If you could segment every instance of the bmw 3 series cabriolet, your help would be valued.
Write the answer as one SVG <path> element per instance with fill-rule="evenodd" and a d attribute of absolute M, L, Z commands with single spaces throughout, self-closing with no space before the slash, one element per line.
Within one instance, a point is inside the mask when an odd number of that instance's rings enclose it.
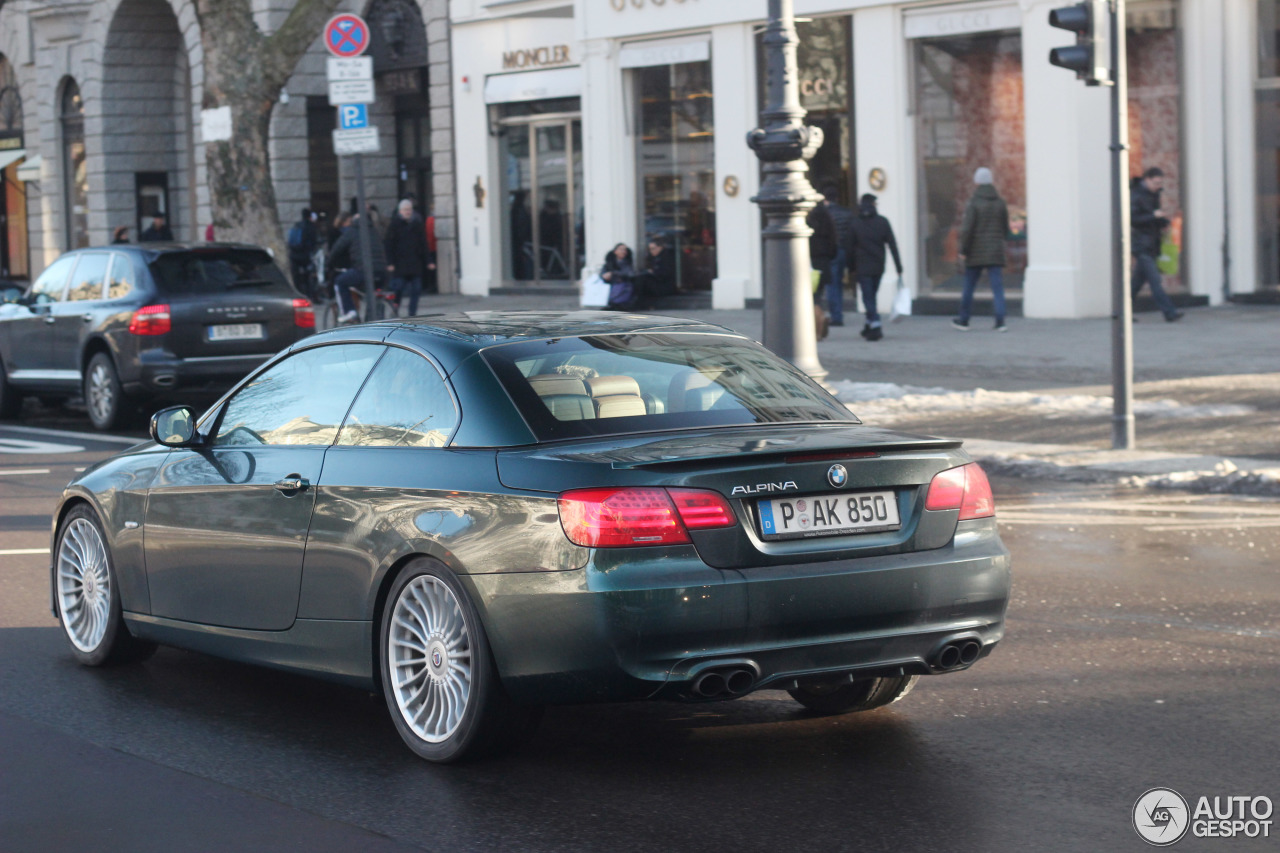
<path fill-rule="evenodd" d="M 151 439 L 85 471 L 67 487 L 53 518 L 52 605 L 77 659 L 89 666 L 140 661 L 162 644 L 312 675 L 381 692 L 404 743 L 424 759 L 443 763 L 507 748 L 531 735 L 546 704 L 651 699 L 699 702 L 733 699 L 761 689 L 783 690 L 814 713 L 834 714 L 878 708 L 905 696 L 921 676 L 965 671 L 1002 639 L 1011 572 L 987 478 L 956 441 L 895 432 L 865 424 L 815 382 L 755 342 L 715 324 L 593 311 L 566 314 L 485 312 L 421 317 L 336 329 L 301 340 L 255 371 L 200 417 L 188 407 L 165 408 L 151 419 Z"/>

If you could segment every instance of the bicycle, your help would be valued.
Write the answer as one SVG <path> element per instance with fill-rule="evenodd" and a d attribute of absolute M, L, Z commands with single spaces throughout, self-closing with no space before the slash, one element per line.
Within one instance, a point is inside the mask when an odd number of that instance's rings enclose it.
<path fill-rule="evenodd" d="M 333 292 L 333 298 L 327 302 L 323 311 L 324 321 L 324 328 L 334 328 L 340 325 L 347 325 L 362 322 L 364 289 L 355 287 L 349 287 L 353 307 L 358 316 L 356 320 L 341 321 L 342 312 L 340 299 L 337 298 L 336 279 L 343 270 L 334 270 L 334 285 L 325 289 Z M 397 317 L 399 313 L 398 295 L 393 292 L 384 290 L 380 286 L 375 288 L 374 320 L 381 320 Z"/>

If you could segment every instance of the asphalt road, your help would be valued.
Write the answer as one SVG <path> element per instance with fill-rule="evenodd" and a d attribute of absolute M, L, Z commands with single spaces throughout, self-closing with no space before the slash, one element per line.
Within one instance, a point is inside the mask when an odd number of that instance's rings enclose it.
<path fill-rule="evenodd" d="M 531 850 L 1144 850 L 1130 823 L 1133 803 L 1149 787 L 1168 786 L 1186 796 L 1265 795 L 1280 802 L 1277 662 L 1280 658 L 1280 502 L 1132 492 L 1018 480 L 995 481 L 1003 534 L 1014 555 L 1015 587 L 1005 643 L 970 672 L 923 679 L 902 702 L 881 711 L 835 718 L 809 717 L 782 692 L 762 692 L 739 701 L 703 705 L 637 704 L 551 708 L 535 740 L 515 755 L 457 767 L 426 766 L 402 747 L 379 696 L 168 648 L 134 667 L 94 671 L 76 666 L 48 607 L 48 516 L 57 492 L 75 470 L 125 445 L 100 438 L 0 427 L 0 846 L 1 850 Z M 1280 838 L 1214 840 L 1186 837 L 1175 850 L 1280 850 Z"/>

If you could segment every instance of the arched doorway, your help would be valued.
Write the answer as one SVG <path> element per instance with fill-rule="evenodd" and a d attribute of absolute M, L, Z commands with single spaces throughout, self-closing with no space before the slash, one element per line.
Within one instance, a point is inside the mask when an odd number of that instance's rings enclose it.
<path fill-rule="evenodd" d="M 24 145 L 22 101 L 12 66 L 4 55 L 0 54 L 0 279 L 26 279 L 29 275 L 26 190 L 24 182 L 18 178 L 19 164 L 25 155 Z"/>
<path fill-rule="evenodd" d="M 431 130 L 427 72 L 428 58 L 426 28 L 418 4 L 413 0 L 372 0 L 365 14 L 371 28 L 370 52 L 373 57 L 379 97 L 393 97 L 395 109 L 397 198 L 413 198 L 419 210 L 425 215 L 429 208 L 432 191 Z"/>
<path fill-rule="evenodd" d="M 156 217 L 163 217 L 176 239 L 195 238 L 196 230 L 191 199 L 193 168 L 190 105 L 190 81 L 187 52 L 174 12 L 167 0 L 123 0 L 117 9 L 108 32 L 103 58 L 102 115 L 109 118 L 102 141 L 106 175 L 104 191 L 108 231 L 127 224 L 135 241 Z"/>

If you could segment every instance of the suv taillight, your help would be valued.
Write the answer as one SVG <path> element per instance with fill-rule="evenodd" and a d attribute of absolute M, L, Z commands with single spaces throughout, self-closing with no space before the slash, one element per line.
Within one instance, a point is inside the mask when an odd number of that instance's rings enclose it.
<path fill-rule="evenodd" d="M 588 547 L 631 547 L 690 543 L 688 531 L 734 526 L 736 520 L 727 501 L 715 491 L 634 487 L 572 490 L 561 494 L 558 503 L 562 526 L 568 538 L 576 544 Z"/>
<path fill-rule="evenodd" d="M 146 306 L 134 312 L 129 323 L 128 330 L 132 334 L 144 336 L 151 336 L 167 334 L 171 331 L 171 321 L 170 306 L 166 304 Z"/>
<path fill-rule="evenodd" d="M 976 462 L 943 471 L 934 476 L 930 484 L 925 503 L 925 510 L 959 510 L 958 520 L 976 519 L 995 515 L 994 501 L 989 482 L 982 468 Z"/>
<path fill-rule="evenodd" d="M 294 312 L 294 321 L 296 326 L 300 328 L 315 328 L 316 322 L 314 309 L 310 301 L 304 298 L 294 298 L 292 301 Z"/>

